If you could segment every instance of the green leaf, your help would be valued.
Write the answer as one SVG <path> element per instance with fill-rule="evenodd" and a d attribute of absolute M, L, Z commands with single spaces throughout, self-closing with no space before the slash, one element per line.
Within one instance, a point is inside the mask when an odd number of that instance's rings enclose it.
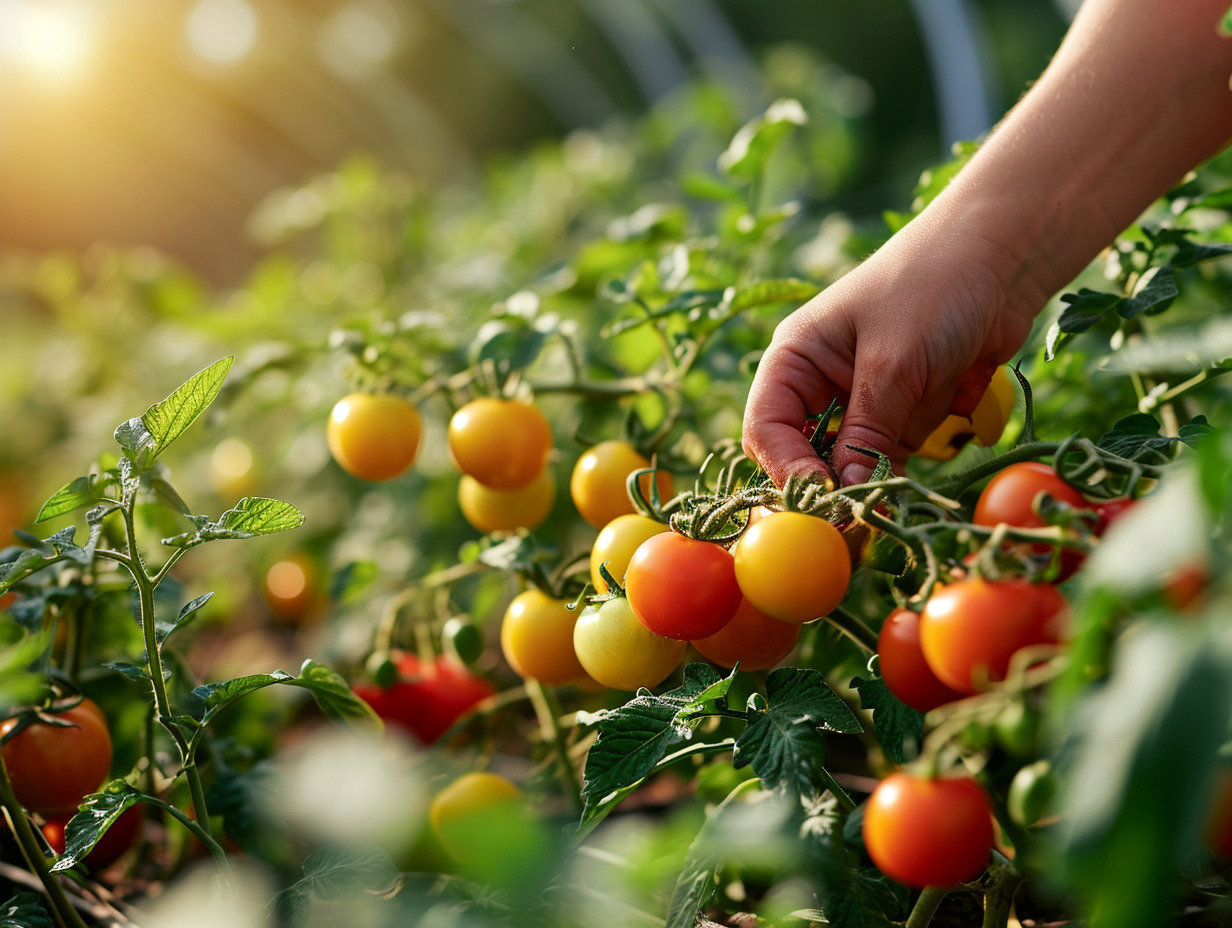
<path fill-rule="evenodd" d="M 1122 318 L 1129 319 L 1141 314 L 1155 315 L 1167 309 L 1179 293 L 1173 267 L 1166 265 L 1161 267 L 1151 268 L 1140 278 L 1132 296 L 1119 302 L 1117 312 Z"/>
<path fill-rule="evenodd" d="M 238 699 L 271 685 L 282 684 L 308 689 L 325 715 L 334 721 L 363 728 L 379 727 L 379 720 L 369 705 L 355 694 L 342 676 L 323 665 L 308 659 L 304 664 L 298 678 L 283 671 L 250 675 L 226 681 L 200 685 L 192 690 L 192 696 L 198 703 L 197 710 L 191 714 L 204 725 L 208 724 L 218 712 Z"/>
<path fill-rule="evenodd" d="M 160 501 L 169 508 L 183 515 L 188 515 L 190 511 L 187 505 L 178 493 L 165 477 L 155 474 L 147 476 L 148 485 Z"/>
<path fill-rule="evenodd" d="M 472 347 L 470 358 L 472 366 L 488 362 L 498 362 L 503 370 L 521 370 L 531 365 L 539 356 L 548 338 L 548 334 L 525 322 L 513 323 L 497 321 L 484 326 Z"/>
<path fill-rule="evenodd" d="M 708 813 L 688 850 L 684 865 L 676 881 L 668 906 L 666 928 L 693 928 L 697 924 L 698 916 L 714 894 L 719 873 L 725 865 L 729 853 L 736 844 L 730 840 L 729 813 L 737 797 L 753 785 L 753 781 L 747 781 L 738 785 L 721 803 Z"/>
<path fill-rule="evenodd" d="M 385 893 L 392 889 L 400 873 L 387 851 L 377 848 L 322 847 L 312 851 L 302 863 L 303 878 L 276 896 L 271 904 L 282 924 L 298 924 L 302 915 L 317 901 L 339 903 L 353 897 Z"/>
<path fill-rule="evenodd" d="M 869 868 L 849 869 L 837 866 L 829 868 L 826 873 L 822 910 L 825 923 L 834 928 L 889 928 L 898 923 L 905 909 L 902 890 L 896 887 L 879 871 Z"/>
<path fill-rule="evenodd" d="M 1222 15 L 1219 25 L 1219 32 L 1225 36 L 1232 35 L 1232 6 Z"/>
<path fill-rule="evenodd" d="M 1139 460 L 1145 457 L 1166 458 L 1169 448 L 1180 439 L 1160 435 L 1160 422 L 1146 413 L 1135 413 L 1116 422 L 1113 429 L 1103 435 L 1097 443 L 1099 447 L 1119 456 L 1131 460 Z"/>
<path fill-rule="evenodd" d="M 227 357 L 216 362 L 193 376 L 162 401 L 153 405 L 138 419 L 131 419 L 116 430 L 116 439 L 129 458 L 147 465 L 163 453 L 170 444 L 183 433 L 216 398 L 234 361 L 234 357 Z"/>
<path fill-rule="evenodd" d="M 110 483 L 114 483 L 114 478 L 110 481 L 101 480 L 99 475 L 87 475 L 75 479 L 57 491 L 44 503 L 35 519 L 36 524 L 71 512 L 83 506 L 91 505 L 104 499 L 103 489 Z"/>
<path fill-rule="evenodd" d="M 1060 299 L 1066 306 L 1056 323 L 1062 334 L 1077 334 L 1090 328 L 1108 312 L 1122 302 L 1123 298 L 1116 294 L 1091 290 L 1083 287 L 1076 294 L 1070 293 L 1063 294 Z"/>
<path fill-rule="evenodd" d="M 42 896 L 36 893 L 22 892 L 10 897 L 0 908 L 0 928 L 54 928 L 55 923 L 42 904 Z"/>
<path fill-rule="evenodd" d="M 380 577 L 380 569 L 374 561 L 350 561 L 334 573 L 329 583 L 329 595 L 331 600 L 338 603 L 344 603 L 360 596 Z"/>
<path fill-rule="evenodd" d="M 1178 429 L 1179 440 L 1189 446 L 1194 447 L 1211 435 L 1217 432 L 1204 415 L 1199 415 Z"/>
<path fill-rule="evenodd" d="M 738 288 L 729 288 L 722 300 L 731 315 L 749 308 L 778 303 L 790 303 L 797 304 L 805 302 L 816 296 L 820 289 L 817 284 L 805 280 L 793 278 L 782 278 L 757 281 Z"/>
<path fill-rule="evenodd" d="M 1063 767 L 1060 823 L 1056 836 L 1060 858 L 1056 872 L 1065 874 L 1100 917 L 1090 924 L 1123 928 L 1149 928 L 1168 923 L 1173 902 L 1171 881 L 1160 876 L 1172 872 L 1181 853 L 1193 844 L 1207 816 L 1208 792 L 1219 746 L 1224 743 L 1232 712 L 1232 640 L 1226 625 L 1180 626 L 1174 623 L 1142 623 L 1118 640 L 1111 662 L 1112 675 L 1066 718 L 1070 744 L 1062 746 Z"/>
<path fill-rule="evenodd" d="M 219 540 L 241 540 L 254 537 L 279 533 L 297 528 L 304 523 L 304 514 L 292 504 L 278 500 L 259 497 L 249 497 L 240 500 L 235 507 L 226 511 L 216 522 L 209 522 L 198 516 L 189 517 L 200 525 L 197 531 L 163 539 L 163 544 L 172 547 L 193 547 L 207 542 Z"/>
<path fill-rule="evenodd" d="M 1179 246 L 1171 261 L 1173 266 L 1182 269 L 1195 265 L 1201 262 L 1226 256 L 1232 253 L 1232 244 L 1223 243 L 1203 244 L 1198 244 L 1187 241 Z M 1232 196 L 1229 203 L 1232 204 Z"/>
<path fill-rule="evenodd" d="M 856 676 L 852 681 L 852 687 L 858 692 L 862 708 L 872 712 L 874 734 L 887 757 L 895 763 L 904 765 L 915 758 L 923 741 L 923 714 L 903 703 L 889 690 L 882 678 L 874 677 L 867 680 Z"/>
<path fill-rule="evenodd" d="M 742 191 L 711 175 L 698 172 L 687 174 L 681 181 L 681 186 L 683 191 L 687 196 L 695 198 L 716 201 L 735 201 L 741 199 L 743 195 Z"/>
<path fill-rule="evenodd" d="M 585 804 L 583 826 L 614 792 L 633 785 L 645 778 L 672 748 L 692 736 L 691 722 L 713 705 L 724 700 L 735 674 L 723 678 L 707 664 L 693 663 L 686 666 L 682 686 L 658 696 L 644 689 L 622 707 L 591 714 L 579 713 L 579 724 L 597 726 L 599 736 L 589 751 L 585 767 L 582 794 Z"/>
<path fill-rule="evenodd" d="M 736 743 L 733 762 L 738 769 L 750 764 L 768 789 L 783 789 L 804 794 L 816 793 L 817 771 L 825 762 L 826 751 L 822 729 L 845 733 L 861 733 L 863 729 L 853 712 L 826 683 L 821 673 L 816 670 L 786 667 L 773 671 L 767 678 L 767 709 L 749 709 L 749 726 Z"/>
<path fill-rule="evenodd" d="M 793 99 L 780 99 L 771 104 L 764 113 L 753 118 L 738 131 L 725 151 L 719 156 L 718 167 L 729 176 L 750 180 L 758 179 L 764 172 L 766 163 L 771 154 L 796 127 L 806 124 L 807 118 L 803 105 Z"/>
<path fill-rule="evenodd" d="M 85 859 L 88 854 L 107 831 L 126 810 L 142 800 L 144 795 L 120 778 L 110 782 L 97 792 L 84 798 L 78 810 L 65 826 L 65 852 L 51 869 L 56 872 L 72 869 Z"/>
<path fill-rule="evenodd" d="M 8 549 L 20 552 L 11 560 L 0 564 L 0 594 L 5 593 L 17 583 L 42 569 L 63 561 L 71 561 L 84 566 L 89 564 L 92 558 L 92 550 L 77 546 L 74 541 L 76 529 L 70 526 L 39 542 L 37 547 L 25 549 Z"/>
<path fill-rule="evenodd" d="M 148 668 L 143 665 L 139 665 L 123 661 L 104 662 L 103 667 L 114 671 L 131 680 L 147 684 L 150 679 Z M 169 679 L 172 674 L 171 669 L 164 669 L 164 679 Z"/>
<path fill-rule="evenodd" d="M 196 613 L 213 597 L 214 593 L 210 591 L 184 605 L 180 610 L 176 619 L 173 623 L 166 623 L 162 622 L 156 623 L 158 640 L 159 644 L 163 644 L 172 633 L 188 624 L 196 617 Z"/>

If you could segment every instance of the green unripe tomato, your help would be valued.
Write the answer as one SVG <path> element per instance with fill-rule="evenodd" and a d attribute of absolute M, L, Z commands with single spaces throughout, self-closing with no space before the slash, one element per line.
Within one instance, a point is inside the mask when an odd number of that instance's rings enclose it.
<path fill-rule="evenodd" d="M 370 655 L 365 664 L 365 670 L 369 678 L 382 689 L 392 686 L 399 679 L 399 673 L 397 665 L 388 652 L 378 651 Z"/>
<path fill-rule="evenodd" d="M 997 741 L 1010 756 L 1025 759 L 1034 756 L 1037 752 L 1039 740 L 1039 719 L 1037 713 L 1026 705 L 1024 700 L 1018 699 L 1010 703 L 998 713 L 993 723 L 993 732 Z"/>
<path fill-rule="evenodd" d="M 468 666 L 473 665 L 483 653 L 484 643 L 482 632 L 473 624 L 467 620 L 459 617 L 452 617 L 443 624 L 441 632 L 442 640 L 448 649 L 458 661 Z"/>
<path fill-rule="evenodd" d="M 1051 814 L 1058 787 L 1057 779 L 1049 760 L 1040 760 L 1020 768 L 1012 781 L 1007 796 L 1007 809 L 1012 820 L 1023 827 L 1029 827 Z"/>

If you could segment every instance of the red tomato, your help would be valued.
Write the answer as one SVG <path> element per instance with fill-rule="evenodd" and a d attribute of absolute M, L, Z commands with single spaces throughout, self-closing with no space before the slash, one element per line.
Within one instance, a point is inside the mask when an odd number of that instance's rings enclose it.
<path fill-rule="evenodd" d="M 1102 502 L 1094 506 L 1099 518 L 1095 531 L 1097 535 L 1101 536 L 1117 521 L 1137 504 L 1137 500 L 1126 497 L 1119 497 Z"/>
<path fill-rule="evenodd" d="M 713 635 L 692 641 L 693 647 L 705 658 L 722 667 L 731 668 L 738 662 L 742 670 L 762 670 L 771 668 L 784 659 L 796 645 L 802 628 L 801 624 L 785 622 L 771 618 L 744 599 L 729 623 Z"/>
<path fill-rule="evenodd" d="M 85 857 L 84 864 L 91 870 L 98 871 L 106 868 L 120 858 L 134 843 L 141 829 L 142 815 L 141 806 L 137 805 L 129 808 L 121 814 Z M 42 828 L 45 839 L 58 856 L 63 855 L 65 848 L 65 828 L 73 814 L 48 818 Z"/>
<path fill-rule="evenodd" d="M 976 693 L 981 680 L 999 680 L 1004 678 L 1013 655 L 1024 646 L 1059 643 L 1068 615 L 1066 599 L 1051 585 L 1031 583 L 1018 579 L 991 582 L 978 577 L 970 577 L 939 588 L 932 594 L 919 617 L 920 643 L 927 663 L 942 683 L 961 693 Z"/>
<path fill-rule="evenodd" d="M 984 488 L 979 497 L 975 509 L 974 524 L 992 526 L 1002 523 L 1021 528 L 1036 528 L 1046 525 L 1031 506 L 1040 493 L 1046 493 L 1053 498 L 1076 508 L 1089 508 L 1089 504 L 1077 489 L 1065 482 L 1052 466 L 1037 462 L 1021 462 L 1010 465 L 995 475 Z"/>
<path fill-rule="evenodd" d="M 970 776 L 924 778 L 897 771 L 879 783 L 866 802 L 863 821 L 864 844 L 873 862 L 886 876 L 909 887 L 949 887 L 978 877 L 986 867 L 995 839 L 990 806 L 983 789 Z"/>
<path fill-rule="evenodd" d="M 399 680 L 385 690 L 374 684 L 363 684 L 353 687 L 354 692 L 371 705 L 374 711 L 386 722 L 412 734 L 424 744 L 433 744 L 460 718 L 482 701 L 496 693 L 495 687 L 485 678 L 473 674 L 464 667 L 442 655 L 430 664 L 422 664 L 414 654 L 406 653 L 397 659 Z"/>
<path fill-rule="evenodd" d="M 625 575 L 628 601 L 639 621 L 650 631 L 663 637 L 685 641 L 708 637 L 719 631 L 732 619 L 743 597 L 736 579 L 734 563 L 731 553 L 719 544 L 689 538 L 674 531 L 651 536 L 638 547 L 631 560 Z"/>
<path fill-rule="evenodd" d="M 109 775 L 112 758 L 112 746 L 106 721 L 97 704 L 84 698 L 81 703 L 55 717 L 71 724 L 67 727 L 35 721 L 2 746 L 0 750 L 16 797 L 26 809 L 46 815 L 58 815 L 74 812 L 82 798 L 96 789 Z M 0 724 L 0 737 L 16 727 L 16 719 L 9 719 Z"/>
<path fill-rule="evenodd" d="M 939 680 L 926 661 L 920 643 L 920 616 L 907 608 L 897 608 L 886 617 L 879 634 L 877 648 L 881 676 L 892 693 L 905 704 L 921 712 L 927 712 L 938 706 L 962 698 L 963 694 L 951 689 Z"/>

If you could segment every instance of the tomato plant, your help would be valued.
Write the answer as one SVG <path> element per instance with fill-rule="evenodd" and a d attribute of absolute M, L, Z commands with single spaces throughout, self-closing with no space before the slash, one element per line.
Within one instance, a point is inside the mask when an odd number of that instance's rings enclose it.
<path fill-rule="evenodd" d="M 533 405 L 519 401 L 481 396 L 458 409 L 449 420 L 448 435 L 449 450 L 459 469 L 484 486 L 500 490 L 510 490 L 530 484 L 544 471 L 552 448 L 552 431 L 546 417 Z"/>
<path fill-rule="evenodd" d="M 657 635 L 640 622 L 626 597 L 618 595 L 601 603 L 587 606 L 574 627 L 573 645 L 578 660 L 592 679 L 612 689 L 634 691 L 641 687 L 652 687 L 660 683 L 679 665 L 687 647 L 684 641 Z"/>
<path fill-rule="evenodd" d="M 841 533 L 825 519 L 797 512 L 774 512 L 753 523 L 740 538 L 734 553 L 735 570 L 740 590 L 758 608 L 776 619 L 801 623 L 825 616 L 835 609 L 846 595 L 851 573 L 850 555 Z"/>
<path fill-rule="evenodd" d="M 405 653 L 395 656 L 399 679 L 386 689 L 374 684 L 359 684 L 353 689 L 386 723 L 412 735 L 424 744 L 434 744 L 459 719 L 497 691 L 486 678 L 475 674 L 445 656 L 440 656 L 430 662 L 423 662 L 415 654 Z"/>
<path fill-rule="evenodd" d="M 877 649 L 880 673 L 891 692 L 905 704 L 921 712 L 927 712 L 943 704 L 962 698 L 963 694 L 942 683 L 926 661 L 920 642 L 920 616 L 908 608 L 896 608 L 886 618 L 878 634 Z"/>
<path fill-rule="evenodd" d="M 620 440 L 602 441 L 589 448 L 579 457 L 571 474 L 570 487 L 571 498 L 580 515 L 595 528 L 603 528 L 619 516 L 636 512 L 628 492 L 627 479 L 634 471 L 651 467 L 650 460 L 638 452 L 630 443 Z M 665 500 L 671 496 L 673 483 L 671 475 L 662 469 L 653 474 L 659 498 Z M 638 484 L 643 496 L 649 500 L 651 496 L 651 480 L 648 474 L 640 477 Z"/>
<path fill-rule="evenodd" d="M 969 776 L 922 777 L 897 771 L 879 782 L 869 797 L 864 811 L 863 832 L 864 844 L 875 865 L 890 878 L 910 887 L 948 887 L 977 878 L 987 866 L 994 841 L 992 812 L 984 790 Z"/>
<path fill-rule="evenodd" d="M 670 531 L 668 524 L 640 514 L 627 514 L 618 516 L 602 528 L 593 544 L 589 558 L 591 581 L 599 593 L 612 592 L 599 567 L 606 565 L 609 573 L 619 584 L 624 582 L 629 564 L 634 554 L 643 542 L 655 535 Z"/>
<path fill-rule="evenodd" d="M 629 604 L 640 622 L 657 635 L 687 641 L 710 636 L 724 627 L 734 615 L 743 597 L 737 582 L 732 555 L 720 545 L 671 532 L 653 535 L 638 547 L 629 563 L 625 578 Z"/>
<path fill-rule="evenodd" d="M 460 478 L 458 489 L 458 503 L 463 515 L 472 526 L 484 533 L 512 531 L 537 528 L 548 516 L 555 500 L 556 486 L 551 470 L 545 468 L 527 484 L 509 489 L 500 489 L 489 486 L 466 474 Z"/>
<path fill-rule="evenodd" d="M 731 668 L 738 663 L 741 669 L 751 671 L 769 669 L 784 660 L 794 648 L 800 636 L 801 625 L 774 619 L 757 609 L 747 599 L 743 599 L 732 618 L 723 628 L 709 636 L 691 640 L 691 644 L 702 656 L 720 666 Z"/>
<path fill-rule="evenodd" d="M 1035 584 L 1019 579 L 988 581 L 978 577 L 970 577 L 944 586 L 933 592 L 920 615 L 919 638 L 926 661 L 941 682 L 960 693 L 976 693 L 984 681 L 1003 680 L 1015 653 L 1028 646 L 1054 644 L 1061 641 L 1068 617 L 1068 606 L 1063 596 L 1050 584 Z"/>
<path fill-rule="evenodd" d="M 511 667 L 522 677 L 535 679 L 547 685 L 561 685 L 581 679 L 586 673 L 574 650 L 574 629 L 581 610 L 571 610 L 569 601 L 557 599 L 538 589 L 532 588 L 517 595 L 506 608 L 501 627 L 501 648 Z"/>
<path fill-rule="evenodd" d="M 94 701 L 84 697 L 79 704 L 51 715 L 37 717 L 0 746 L 0 752 L 15 794 L 24 807 L 31 811 L 56 816 L 74 810 L 85 795 L 95 790 L 107 778 L 112 760 L 112 744 L 106 719 Z M 16 730 L 20 719 L 12 718 L 0 723 L 0 738 Z"/>
<path fill-rule="evenodd" d="M 412 465 L 418 451 L 422 428 L 420 416 L 415 407 L 398 395 L 355 392 L 337 401 L 329 416 L 326 432 L 328 446 L 335 460 L 345 471 L 364 480 L 385 481 L 398 477 Z"/>

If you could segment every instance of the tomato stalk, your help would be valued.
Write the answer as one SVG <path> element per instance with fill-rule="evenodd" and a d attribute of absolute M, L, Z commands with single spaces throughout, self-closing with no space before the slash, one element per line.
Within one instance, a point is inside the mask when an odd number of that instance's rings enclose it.
<path fill-rule="evenodd" d="M 558 779 L 574 815 L 580 815 L 582 808 L 580 788 L 559 719 L 561 710 L 553 695 L 537 679 L 529 678 L 525 680 L 525 689 L 535 711 L 543 738 L 551 746 Z"/>
<path fill-rule="evenodd" d="M 923 889 L 918 896 L 904 928 L 927 928 L 930 924 L 945 897 L 949 894 L 950 889 L 930 886 Z"/>
<path fill-rule="evenodd" d="M 57 923 L 62 928 L 87 928 L 84 921 L 69 900 L 62 886 L 50 872 L 41 846 L 30 822 L 14 793 L 5 764 L 0 757 L 0 806 L 29 868 L 42 885 Z"/>
<path fill-rule="evenodd" d="M 994 851 L 994 862 L 986 876 L 990 884 L 985 892 L 985 914 L 981 928 L 1007 928 L 1015 894 L 1023 881 L 1023 877 L 1009 860 Z"/>
<path fill-rule="evenodd" d="M 839 606 L 833 610 L 823 619 L 833 626 L 870 654 L 876 654 L 878 634 L 858 617 Z"/>

